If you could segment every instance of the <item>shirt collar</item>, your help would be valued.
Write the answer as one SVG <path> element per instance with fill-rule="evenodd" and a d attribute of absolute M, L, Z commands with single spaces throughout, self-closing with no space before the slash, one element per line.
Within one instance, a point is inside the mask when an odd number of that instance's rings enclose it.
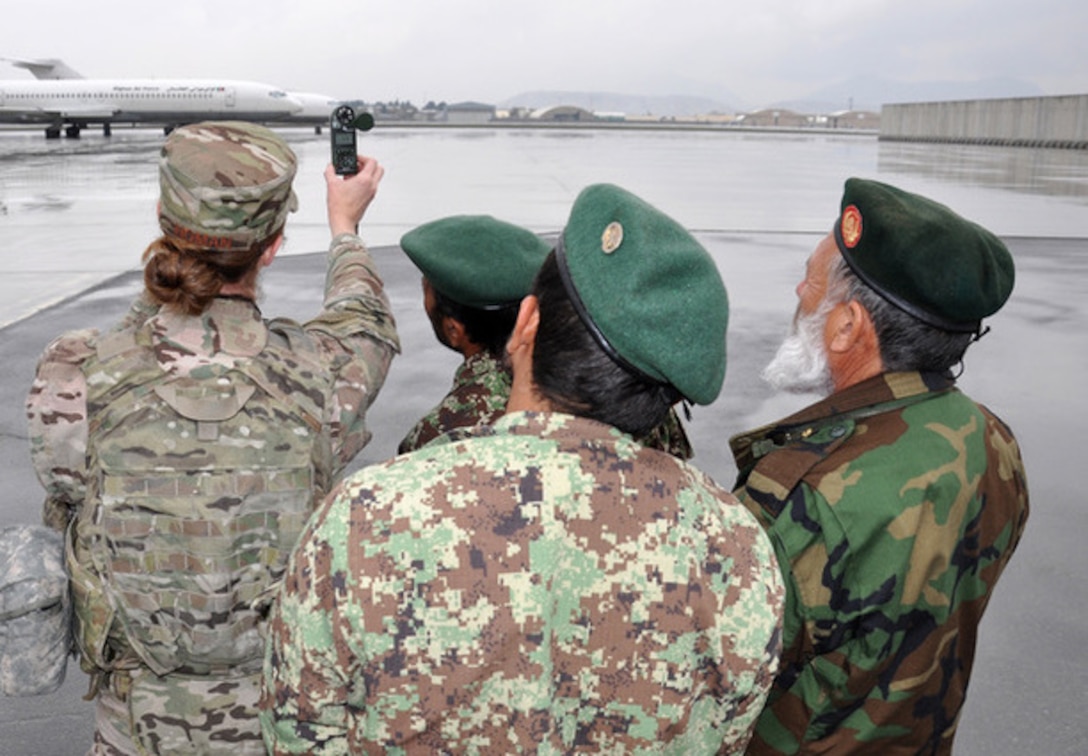
<path fill-rule="evenodd" d="M 268 330 L 255 303 L 250 299 L 230 297 L 217 297 L 201 315 L 194 316 L 177 313 L 166 308 L 161 309 L 150 321 L 150 327 L 156 337 L 194 354 L 209 354 L 221 352 L 236 356 L 251 357 L 260 353 L 266 346 L 268 339 Z"/>

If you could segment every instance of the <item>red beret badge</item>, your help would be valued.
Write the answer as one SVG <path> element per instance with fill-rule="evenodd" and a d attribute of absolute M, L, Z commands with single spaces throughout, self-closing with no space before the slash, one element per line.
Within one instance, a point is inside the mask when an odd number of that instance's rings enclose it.
<path fill-rule="evenodd" d="M 862 217 L 858 208 L 853 204 L 843 210 L 840 228 L 841 236 L 843 243 L 847 248 L 852 249 L 858 245 L 862 235 Z"/>

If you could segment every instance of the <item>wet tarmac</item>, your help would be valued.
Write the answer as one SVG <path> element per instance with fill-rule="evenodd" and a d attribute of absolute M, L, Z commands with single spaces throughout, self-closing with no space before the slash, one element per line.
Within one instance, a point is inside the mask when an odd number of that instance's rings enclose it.
<path fill-rule="evenodd" d="M 1088 417 L 1088 399 L 1079 382 L 1088 371 L 1088 216 L 1085 158 L 1056 151 L 960 149 L 934 153 L 903 145 L 891 150 L 861 141 L 755 142 L 707 166 L 689 144 L 644 137 L 618 147 L 578 135 L 525 147 L 515 137 L 454 139 L 438 146 L 410 135 L 388 135 L 377 146 L 391 172 L 364 228 L 385 278 L 405 346 L 368 418 L 374 437 L 355 466 L 387 458 L 410 425 L 444 394 L 458 359 L 436 343 L 420 307 L 419 274 L 393 244 L 410 225 L 450 212 L 492 212 L 545 233 L 558 230 L 576 190 L 596 172 L 652 198 L 694 229 L 716 259 L 730 292 L 729 364 L 723 396 L 708 408 L 696 408 L 688 425 L 700 466 L 727 486 L 735 474 L 726 443 L 730 434 L 784 415 L 807 400 L 772 396 L 756 377 L 787 326 L 804 259 L 831 221 L 845 175 L 868 175 L 933 193 L 1005 236 L 1017 262 L 1017 287 L 1007 306 L 989 322 L 993 330 L 968 352 L 961 387 L 1004 418 L 1021 440 L 1033 506 L 1025 537 L 996 591 L 985 619 L 956 751 L 958 755 L 1083 754 L 1088 748 L 1088 664 L 1083 651 L 1088 641 L 1088 570 L 1079 558 L 1088 512 L 1081 499 L 1079 433 Z M 29 465 L 23 403 L 37 356 L 50 338 L 67 329 L 108 325 L 122 314 L 141 286 L 134 262 L 153 234 L 153 162 L 144 143 L 127 158 L 103 158 L 86 146 L 39 146 L 40 174 L 52 171 L 50 157 L 68 162 L 52 179 L 38 178 L 15 157 L 5 158 L 3 135 L 0 146 L 0 258 L 5 274 L 0 282 L 0 462 L 7 505 L 0 509 L 0 525 L 37 521 L 42 494 Z M 279 258 L 263 278 L 263 312 L 303 319 L 317 310 L 323 281 L 324 230 L 314 166 L 323 158 L 324 142 L 300 134 L 296 140 L 312 170 L 300 179 L 303 208 L 287 229 L 293 254 Z M 0 698 L 0 754 L 59 756 L 86 753 L 93 724 L 93 705 L 81 700 L 87 679 L 72 663 L 61 691 L 32 699 Z M 614 170 L 615 155 L 638 154 L 655 165 L 646 176 L 629 166 Z M 752 180 L 749 193 L 732 185 L 759 170 L 772 175 Z M 726 192 L 720 174 L 730 161 L 739 164 Z M 78 149 L 91 154 L 92 174 L 74 157 Z M 448 171 L 460 173 L 466 192 L 458 193 Z M 779 159 L 797 168 L 785 176 Z"/>

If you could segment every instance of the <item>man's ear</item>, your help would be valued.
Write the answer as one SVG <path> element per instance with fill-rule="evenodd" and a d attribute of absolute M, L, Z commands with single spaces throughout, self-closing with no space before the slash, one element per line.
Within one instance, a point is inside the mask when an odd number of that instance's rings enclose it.
<path fill-rule="evenodd" d="M 538 299 L 533 295 L 527 295 L 520 303 L 518 315 L 506 350 L 512 354 L 518 349 L 524 347 L 532 347 L 535 342 L 540 318 Z"/>
<path fill-rule="evenodd" d="M 508 412 L 525 410 L 538 411 L 547 411 L 551 405 L 539 395 L 532 377 L 533 369 L 533 357 L 540 316 L 538 300 L 535 296 L 529 295 L 522 300 L 513 331 L 506 345 L 513 377 L 507 408 Z"/>
<path fill-rule="evenodd" d="M 463 351 L 471 342 L 467 335 L 466 328 L 462 322 L 449 316 L 441 316 L 441 327 L 447 345 L 456 351 Z"/>
<path fill-rule="evenodd" d="M 876 346 L 875 332 L 868 312 L 856 299 L 836 304 L 828 315 L 824 334 L 827 350 L 832 353 L 844 354 L 862 345 L 871 348 Z"/>

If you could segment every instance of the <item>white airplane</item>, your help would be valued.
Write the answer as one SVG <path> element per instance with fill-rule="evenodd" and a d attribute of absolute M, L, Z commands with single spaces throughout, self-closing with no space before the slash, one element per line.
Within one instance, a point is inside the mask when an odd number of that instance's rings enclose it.
<path fill-rule="evenodd" d="M 80 79 L 86 78 L 59 59 L 28 60 L 5 58 L 0 57 L 0 59 L 11 63 L 15 66 L 29 70 L 37 79 Z"/>
<path fill-rule="evenodd" d="M 92 124 L 102 124 L 104 135 L 109 136 L 111 125 L 117 123 L 162 124 L 167 134 L 178 125 L 204 120 L 274 121 L 287 118 L 302 111 L 303 104 L 283 90 L 266 84 L 245 81 L 186 79 L 97 79 L 75 78 L 78 74 L 59 61 L 23 62 L 21 66 L 39 74 L 32 66 L 40 64 L 43 75 L 60 75 L 62 79 L 0 80 L 0 123 L 44 124 L 46 138 L 58 138 L 63 130 L 68 137 L 77 138 L 82 130 Z"/>
<path fill-rule="evenodd" d="M 302 109 L 280 120 L 287 124 L 313 125 L 316 134 L 320 134 L 323 127 L 328 124 L 332 111 L 343 101 L 324 94 L 306 93 L 290 91 L 287 95 L 301 104 Z M 63 79 L 84 79 L 83 75 L 57 58 L 29 60 L 0 57 L 13 65 L 30 71 L 38 80 Z"/>
<path fill-rule="evenodd" d="M 285 124 L 306 125 L 313 125 L 315 133 L 320 134 L 323 126 L 328 125 L 333 111 L 343 101 L 323 94 L 305 93 L 290 91 L 289 96 L 301 104 L 301 110 L 280 120 Z"/>

